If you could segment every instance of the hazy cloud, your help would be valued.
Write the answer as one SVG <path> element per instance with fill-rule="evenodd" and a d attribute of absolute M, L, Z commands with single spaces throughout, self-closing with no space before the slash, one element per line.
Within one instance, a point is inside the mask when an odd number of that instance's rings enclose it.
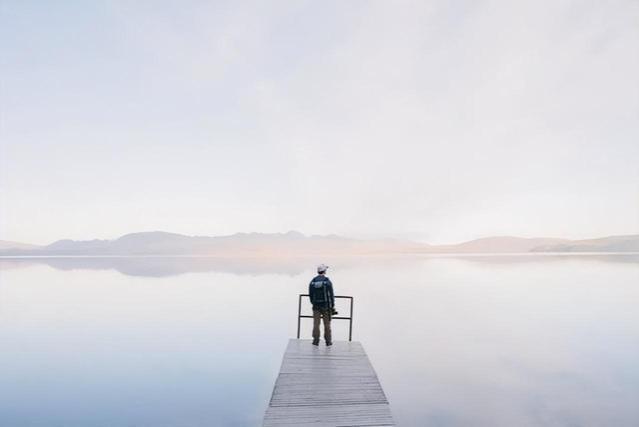
<path fill-rule="evenodd" d="M 283 231 L 294 228 L 309 233 L 412 236 L 436 242 L 461 240 L 490 234 L 547 235 L 577 238 L 639 231 L 639 25 L 639 5 L 632 1 L 609 2 L 349 2 L 189 3 L 173 4 L 114 2 L 56 5 L 3 1 L 0 20 L 1 76 L 0 238 L 45 243 L 58 238 L 111 238 L 130 231 L 161 229 L 190 234 L 223 234 L 238 231 Z"/>

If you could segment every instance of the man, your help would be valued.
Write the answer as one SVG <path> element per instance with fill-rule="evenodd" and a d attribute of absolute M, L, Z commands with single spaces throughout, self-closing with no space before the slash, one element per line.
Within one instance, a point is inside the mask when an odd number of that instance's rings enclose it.
<path fill-rule="evenodd" d="M 327 346 L 332 346 L 331 327 L 331 318 L 334 313 L 334 296 L 332 284 L 329 278 L 325 275 L 328 268 L 329 267 L 321 263 L 317 268 L 318 275 L 309 283 L 309 294 L 311 303 L 313 306 L 313 345 L 318 346 L 320 338 L 320 319 L 324 321 L 324 338 Z"/>

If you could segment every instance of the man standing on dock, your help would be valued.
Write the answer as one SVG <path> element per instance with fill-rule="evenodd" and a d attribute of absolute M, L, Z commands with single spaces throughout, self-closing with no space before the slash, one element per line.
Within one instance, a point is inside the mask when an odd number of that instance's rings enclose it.
<path fill-rule="evenodd" d="M 331 320 L 334 310 L 334 294 L 332 284 L 326 273 L 328 266 L 321 264 L 317 267 L 318 275 L 309 283 L 309 294 L 311 303 L 313 306 L 313 345 L 318 346 L 320 338 L 320 319 L 322 319 L 324 324 L 324 336 L 327 346 L 332 346 L 331 325 Z"/>

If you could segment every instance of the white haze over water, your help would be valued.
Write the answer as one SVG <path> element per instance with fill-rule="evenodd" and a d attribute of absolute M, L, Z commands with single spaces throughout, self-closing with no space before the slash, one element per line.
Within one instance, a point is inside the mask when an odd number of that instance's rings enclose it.
<path fill-rule="evenodd" d="M 0 13 L 0 239 L 44 244 L 60 238 L 112 238 L 133 231 L 161 229 L 186 234 L 220 235 L 241 231 L 269 232 L 296 229 L 308 233 L 406 237 L 434 242 L 453 242 L 493 234 L 581 238 L 639 231 L 639 79 L 639 3 L 632 1 L 604 2 L 535 1 L 523 2 L 181 2 L 177 3 L 133 2 L 43 3 L 1 0 Z"/>

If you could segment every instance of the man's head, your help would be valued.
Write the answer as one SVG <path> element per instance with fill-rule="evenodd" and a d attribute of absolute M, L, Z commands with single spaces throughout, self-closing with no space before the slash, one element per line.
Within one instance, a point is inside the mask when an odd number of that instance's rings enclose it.
<path fill-rule="evenodd" d="M 317 272 L 322 275 L 326 273 L 327 269 L 329 268 L 328 266 L 324 264 L 320 264 L 317 268 Z"/>

